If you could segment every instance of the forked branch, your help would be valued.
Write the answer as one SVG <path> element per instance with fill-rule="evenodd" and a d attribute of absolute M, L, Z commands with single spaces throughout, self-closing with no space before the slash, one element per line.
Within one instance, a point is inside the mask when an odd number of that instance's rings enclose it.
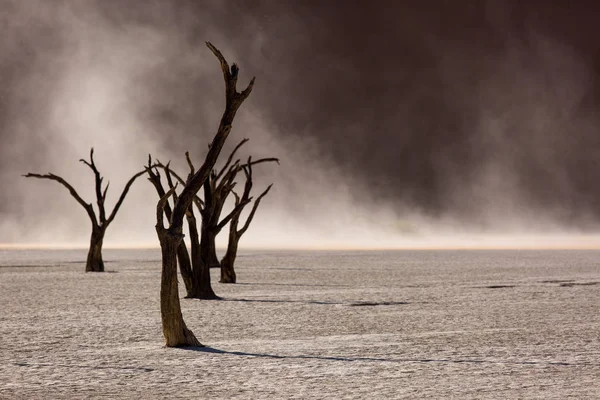
<path fill-rule="evenodd" d="M 93 157 L 94 151 L 93 146 L 90 151 L 90 160 L 89 162 L 84 159 L 78 160 L 90 168 L 94 174 L 95 178 L 95 190 L 100 220 L 99 222 L 101 225 L 105 223 L 106 219 L 104 203 L 106 193 L 108 186 L 103 190 L 102 185 L 103 178 L 97 168 L 94 161 Z"/>

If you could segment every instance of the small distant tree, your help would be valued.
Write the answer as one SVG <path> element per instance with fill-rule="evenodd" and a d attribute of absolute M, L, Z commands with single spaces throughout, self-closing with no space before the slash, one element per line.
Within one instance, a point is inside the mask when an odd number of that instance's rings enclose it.
<path fill-rule="evenodd" d="M 252 198 L 248 197 L 242 201 L 235 204 L 233 209 L 221 220 L 221 215 L 227 200 L 236 185 L 235 180 L 240 171 L 247 167 L 258 164 L 269 162 L 275 162 L 280 163 L 278 159 L 273 157 L 267 158 L 263 158 L 253 161 L 249 158 L 247 164 L 241 164 L 239 159 L 233 162 L 233 159 L 236 153 L 249 139 L 243 139 L 233 150 L 223 166 L 220 170 L 213 170 L 209 178 L 205 183 L 203 187 L 204 191 L 204 203 L 201 212 L 202 219 L 201 242 L 201 252 L 202 256 L 209 268 L 217 268 L 221 266 L 216 253 L 216 237 L 221 231 L 231 220 L 234 216 L 239 215 L 245 206 L 251 202 Z"/>
<path fill-rule="evenodd" d="M 105 207 L 105 202 L 109 184 L 102 188 L 103 179 L 96 166 L 93 157 L 95 149 L 91 148 L 90 153 L 90 161 L 80 159 L 80 161 L 86 165 L 93 171 L 95 178 L 95 185 L 96 199 L 99 215 L 97 216 L 92 203 L 86 203 L 72 186 L 60 176 L 51 173 L 45 174 L 28 173 L 23 177 L 28 177 L 53 180 L 63 185 L 75 199 L 86 211 L 92 223 L 92 231 L 86 265 L 86 272 L 104 272 L 104 264 L 102 256 L 102 249 L 104 237 L 107 229 L 114 219 L 124 200 L 131 186 L 137 178 L 144 174 L 146 171 L 141 171 L 135 174 L 129 179 L 112 211 L 107 218 Z"/>
<path fill-rule="evenodd" d="M 240 218 L 242 210 L 251 200 L 250 193 L 253 185 L 252 178 L 252 163 L 250 157 L 247 163 L 243 167 L 246 180 L 243 193 L 240 197 L 235 191 L 232 191 L 235 197 L 235 208 L 236 212 L 229 223 L 229 234 L 227 250 L 221 262 L 221 283 L 236 283 L 236 275 L 234 267 L 235 260 L 237 256 L 238 245 L 241 237 L 248 229 L 252 221 L 262 199 L 270 191 L 272 184 L 268 186 L 266 190 L 260 194 L 255 201 L 251 210 L 243 226 L 239 229 Z"/>
<path fill-rule="evenodd" d="M 161 312 L 163 332 L 167 346 L 171 347 L 182 346 L 202 346 L 192 331 L 187 328 L 182 316 L 178 291 L 177 270 L 177 250 L 183 238 L 183 222 L 198 192 L 209 177 L 217 161 L 226 140 L 232 128 L 232 124 L 238 109 L 250 94 L 254 83 L 254 77 L 250 82 L 247 88 L 241 92 L 237 92 L 236 87 L 239 70 L 235 63 L 230 67 L 220 51 L 207 41 L 209 48 L 218 59 L 220 63 L 225 83 L 225 108 L 217 131 L 214 137 L 201 167 L 188 178 L 180 194 L 175 198 L 168 227 L 164 225 L 165 208 L 169 198 L 175 193 L 176 184 L 158 201 L 156 219 L 157 217 L 156 229 L 161 247 L 162 257 L 161 290 Z"/>

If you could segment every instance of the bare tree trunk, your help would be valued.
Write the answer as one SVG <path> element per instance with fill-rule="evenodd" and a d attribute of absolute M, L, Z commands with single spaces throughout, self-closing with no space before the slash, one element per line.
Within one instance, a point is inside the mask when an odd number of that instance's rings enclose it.
<path fill-rule="evenodd" d="M 195 336 L 186 326 L 181 311 L 179 298 L 177 276 L 177 252 L 183 236 L 175 236 L 171 234 L 166 230 L 157 228 L 157 231 L 162 251 L 162 268 L 160 297 L 161 303 L 161 312 L 163 332 L 168 347 L 202 346 Z"/>
<path fill-rule="evenodd" d="M 92 232 L 88 254 L 86 264 L 86 272 L 104 272 L 104 265 L 102 255 L 102 248 L 105 231 L 99 227 L 93 226 Z"/>
<path fill-rule="evenodd" d="M 214 299 L 220 299 L 214 292 L 212 288 L 211 283 L 210 270 L 207 265 L 203 263 L 200 259 L 198 263 L 193 269 L 193 289 L 192 293 L 189 297 L 193 298 L 209 300 Z"/>
<path fill-rule="evenodd" d="M 235 235 L 230 234 L 229 239 L 227 250 L 221 262 L 221 276 L 220 283 L 236 283 L 236 274 L 234 269 L 234 265 L 237 253 L 239 238 Z"/>
<path fill-rule="evenodd" d="M 192 292 L 193 284 L 192 270 L 190 258 L 185 242 L 184 243 L 183 239 L 177 248 L 177 256 L 179 263 L 180 273 L 182 277 L 187 293 L 186 297 L 189 297 Z"/>
<path fill-rule="evenodd" d="M 196 219 L 192 211 L 188 209 L 187 217 L 191 246 L 191 263 L 192 261 L 191 275 L 192 281 L 191 288 L 186 297 L 190 298 L 205 299 L 217 299 L 219 298 L 214 292 L 211 286 L 210 270 L 203 260 L 202 245 L 205 240 L 204 234 L 199 238 Z"/>
<path fill-rule="evenodd" d="M 219 268 L 220 264 L 216 252 L 216 235 L 208 229 L 203 229 L 201 239 L 201 254 L 203 262 L 210 268 Z"/>
<path fill-rule="evenodd" d="M 211 285 L 210 267 L 205 261 L 203 257 L 204 252 L 209 248 L 209 242 L 203 234 L 200 239 L 200 244 L 196 250 L 192 249 L 193 277 L 192 293 L 190 297 L 201 299 L 220 299 L 214 292 Z M 194 241 L 192 237 L 192 244 L 194 247 Z"/>

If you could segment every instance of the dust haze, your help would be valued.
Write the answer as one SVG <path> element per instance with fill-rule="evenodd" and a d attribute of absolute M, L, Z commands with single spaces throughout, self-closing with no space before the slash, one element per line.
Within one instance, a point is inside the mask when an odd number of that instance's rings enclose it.
<path fill-rule="evenodd" d="M 599 60 L 592 5 L 571 5 L 566 1 L 550 5 L 487 1 L 459 8 L 447 2 L 396 2 L 188 1 L 0 0 L 0 141 L 0 243 L 83 247 L 89 240 L 89 222 L 83 209 L 55 182 L 27 180 L 20 176 L 26 172 L 57 173 L 75 186 L 84 199 L 93 200 L 92 173 L 77 160 L 86 157 L 93 145 L 98 167 L 110 184 L 108 205 L 112 206 L 126 181 L 145 164 L 149 153 L 184 170 L 183 153 L 188 150 L 199 165 L 223 111 L 223 84 L 218 64 L 203 43 L 208 39 L 241 68 L 241 84 L 257 77 L 256 88 L 237 116 L 225 153 L 244 137 L 251 138 L 241 156 L 277 156 L 282 164 L 256 166 L 256 190 L 273 182 L 273 190 L 265 199 L 242 246 L 255 247 L 381 248 L 418 247 L 598 247 L 600 203 Z M 108 246 L 156 246 L 154 213 L 157 197 L 151 185 L 141 178 L 133 187 L 105 240 Z"/>

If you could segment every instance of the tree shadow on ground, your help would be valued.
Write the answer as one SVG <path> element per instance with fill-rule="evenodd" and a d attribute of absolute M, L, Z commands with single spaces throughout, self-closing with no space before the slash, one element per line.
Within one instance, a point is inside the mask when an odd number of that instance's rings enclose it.
<path fill-rule="evenodd" d="M 249 303 L 291 303 L 306 304 L 329 305 L 342 305 L 345 303 L 340 302 L 330 301 L 308 300 L 294 300 L 272 299 L 256 299 L 234 298 L 221 298 L 222 301 L 238 302 Z"/>
<path fill-rule="evenodd" d="M 247 285 L 252 286 L 252 285 L 275 286 L 284 286 L 305 287 L 350 287 L 349 285 L 337 284 L 312 284 L 290 283 L 280 283 L 248 282 L 239 282 L 235 285 Z"/>
<path fill-rule="evenodd" d="M 328 356 L 304 355 L 284 355 L 260 353 L 253 353 L 238 351 L 230 351 L 218 349 L 210 347 L 183 347 L 182 350 L 206 353 L 237 356 L 261 358 L 276 359 L 301 359 L 330 361 L 343 362 L 379 362 L 402 363 L 431 363 L 454 364 L 487 364 L 506 365 L 559 366 L 600 366 L 598 363 L 589 363 L 583 362 L 575 363 L 555 361 L 511 361 L 493 360 L 471 359 L 452 359 L 404 358 L 356 357 Z"/>
<path fill-rule="evenodd" d="M 407 302 L 397 301 L 383 301 L 379 302 L 373 301 L 365 301 L 343 302 L 330 301 L 308 300 L 294 300 L 272 299 L 255 299 L 233 298 L 219 298 L 223 301 L 253 303 L 294 303 L 305 304 L 328 305 L 357 306 L 383 306 L 404 305 L 411 304 Z"/>
<path fill-rule="evenodd" d="M 599 285 L 600 283 L 600 282 L 570 282 L 566 283 L 562 283 L 558 286 L 562 287 L 566 287 L 583 286 L 592 286 Z"/>
<path fill-rule="evenodd" d="M 478 287 L 476 288 L 492 289 L 496 289 L 513 288 L 517 286 L 515 285 L 487 285 L 489 286 Z"/>
<path fill-rule="evenodd" d="M 90 365 L 80 364 L 58 363 L 49 363 L 27 362 L 14 362 L 11 364 L 21 367 L 42 368 L 40 367 L 57 368 L 57 367 L 64 368 L 86 369 L 95 370 L 116 370 L 146 372 L 151 372 L 155 370 L 152 368 L 132 366 Z"/>

